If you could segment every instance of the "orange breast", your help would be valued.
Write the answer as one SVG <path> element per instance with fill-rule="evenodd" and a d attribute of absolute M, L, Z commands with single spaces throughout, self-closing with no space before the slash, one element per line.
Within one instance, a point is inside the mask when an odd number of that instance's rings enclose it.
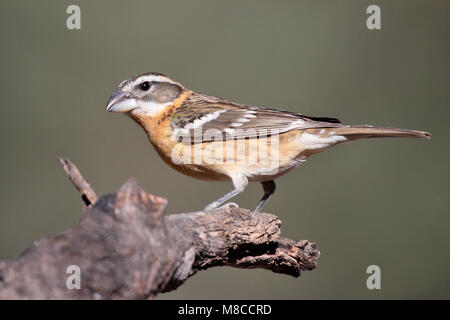
<path fill-rule="evenodd" d="M 194 157 L 196 153 L 195 148 L 202 147 L 198 145 L 183 144 L 175 140 L 170 125 L 170 117 L 183 102 L 188 97 L 193 93 L 190 91 L 186 91 L 175 100 L 173 104 L 169 106 L 155 116 L 151 117 L 140 114 L 134 114 L 130 115 L 146 132 L 150 141 L 161 158 L 170 166 L 174 169 L 186 175 L 196 178 L 206 180 L 214 180 L 225 181 L 230 179 L 227 176 L 222 174 L 213 168 L 205 164 L 201 161 L 197 161 Z M 192 155 L 192 160 L 186 159 L 187 155 Z"/>

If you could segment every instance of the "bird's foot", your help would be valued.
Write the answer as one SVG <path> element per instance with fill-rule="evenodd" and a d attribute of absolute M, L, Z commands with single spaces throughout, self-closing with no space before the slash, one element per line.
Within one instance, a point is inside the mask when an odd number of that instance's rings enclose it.
<path fill-rule="evenodd" d="M 239 205 L 237 203 L 233 202 L 228 202 L 218 208 L 225 209 L 227 209 L 228 210 L 232 208 L 239 208 Z"/>
<path fill-rule="evenodd" d="M 204 209 L 204 211 L 209 211 L 215 209 L 219 206 L 219 204 L 215 202 L 208 204 Z"/>
<path fill-rule="evenodd" d="M 232 207 L 239 208 L 239 205 L 234 202 L 229 202 L 224 204 L 220 206 L 219 205 L 218 203 L 214 202 L 208 205 L 204 208 L 204 211 L 207 211 L 219 208 L 220 209 L 228 209 L 234 208 Z"/>

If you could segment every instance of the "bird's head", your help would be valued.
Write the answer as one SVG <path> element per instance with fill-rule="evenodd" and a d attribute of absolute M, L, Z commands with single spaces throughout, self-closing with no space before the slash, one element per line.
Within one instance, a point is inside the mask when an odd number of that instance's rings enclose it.
<path fill-rule="evenodd" d="M 117 88 L 111 96 L 107 104 L 106 110 L 110 112 L 115 112 L 137 114 L 148 116 L 152 116 L 158 113 L 178 98 L 185 88 L 180 84 L 161 74 L 152 72 L 139 75 L 128 79 L 119 84 Z"/>

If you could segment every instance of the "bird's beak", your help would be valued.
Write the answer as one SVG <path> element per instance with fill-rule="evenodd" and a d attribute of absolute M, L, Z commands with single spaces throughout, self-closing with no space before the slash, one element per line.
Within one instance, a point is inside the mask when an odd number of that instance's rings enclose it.
<path fill-rule="evenodd" d="M 128 112 L 136 108 L 137 108 L 137 103 L 135 99 L 131 97 L 131 94 L 127 92 L 123 92 L 119 91 L 118 92 L 114 92 L 111 96 L 107 104 L 106 110 L 109 112 L 119 112 L 123 113 Z"/>

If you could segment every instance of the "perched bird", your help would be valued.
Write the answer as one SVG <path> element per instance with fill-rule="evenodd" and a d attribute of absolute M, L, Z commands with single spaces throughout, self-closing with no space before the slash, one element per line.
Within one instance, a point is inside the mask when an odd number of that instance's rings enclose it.
<path fill-rule="evenodd" d="M 278 178 L 304 162 L 312 155 L 339 144 L 361 138 L 396 137 L 430 138 L 429 132 L 365 125 L 343 125 L 338 119 L 332 118 L 307 116 L 286 111 L 248 106 L 192 91 L 162 74 L 152 72 L 129 78 L 121 83 L 111 96 L 107 104 L 107 111 L 126 113 L 144 129 L 157 152 L 168 165 L 182 173 L 198 179 L 222 181 L 231 181 L 235 189 L 206 206 L 205 210 L 217 208 L 235 196 L 244 191 L 249 182 L 260 182 L 265 193 L 254 211 L 259 211 L 275 191 L 274 179 Z"/>

